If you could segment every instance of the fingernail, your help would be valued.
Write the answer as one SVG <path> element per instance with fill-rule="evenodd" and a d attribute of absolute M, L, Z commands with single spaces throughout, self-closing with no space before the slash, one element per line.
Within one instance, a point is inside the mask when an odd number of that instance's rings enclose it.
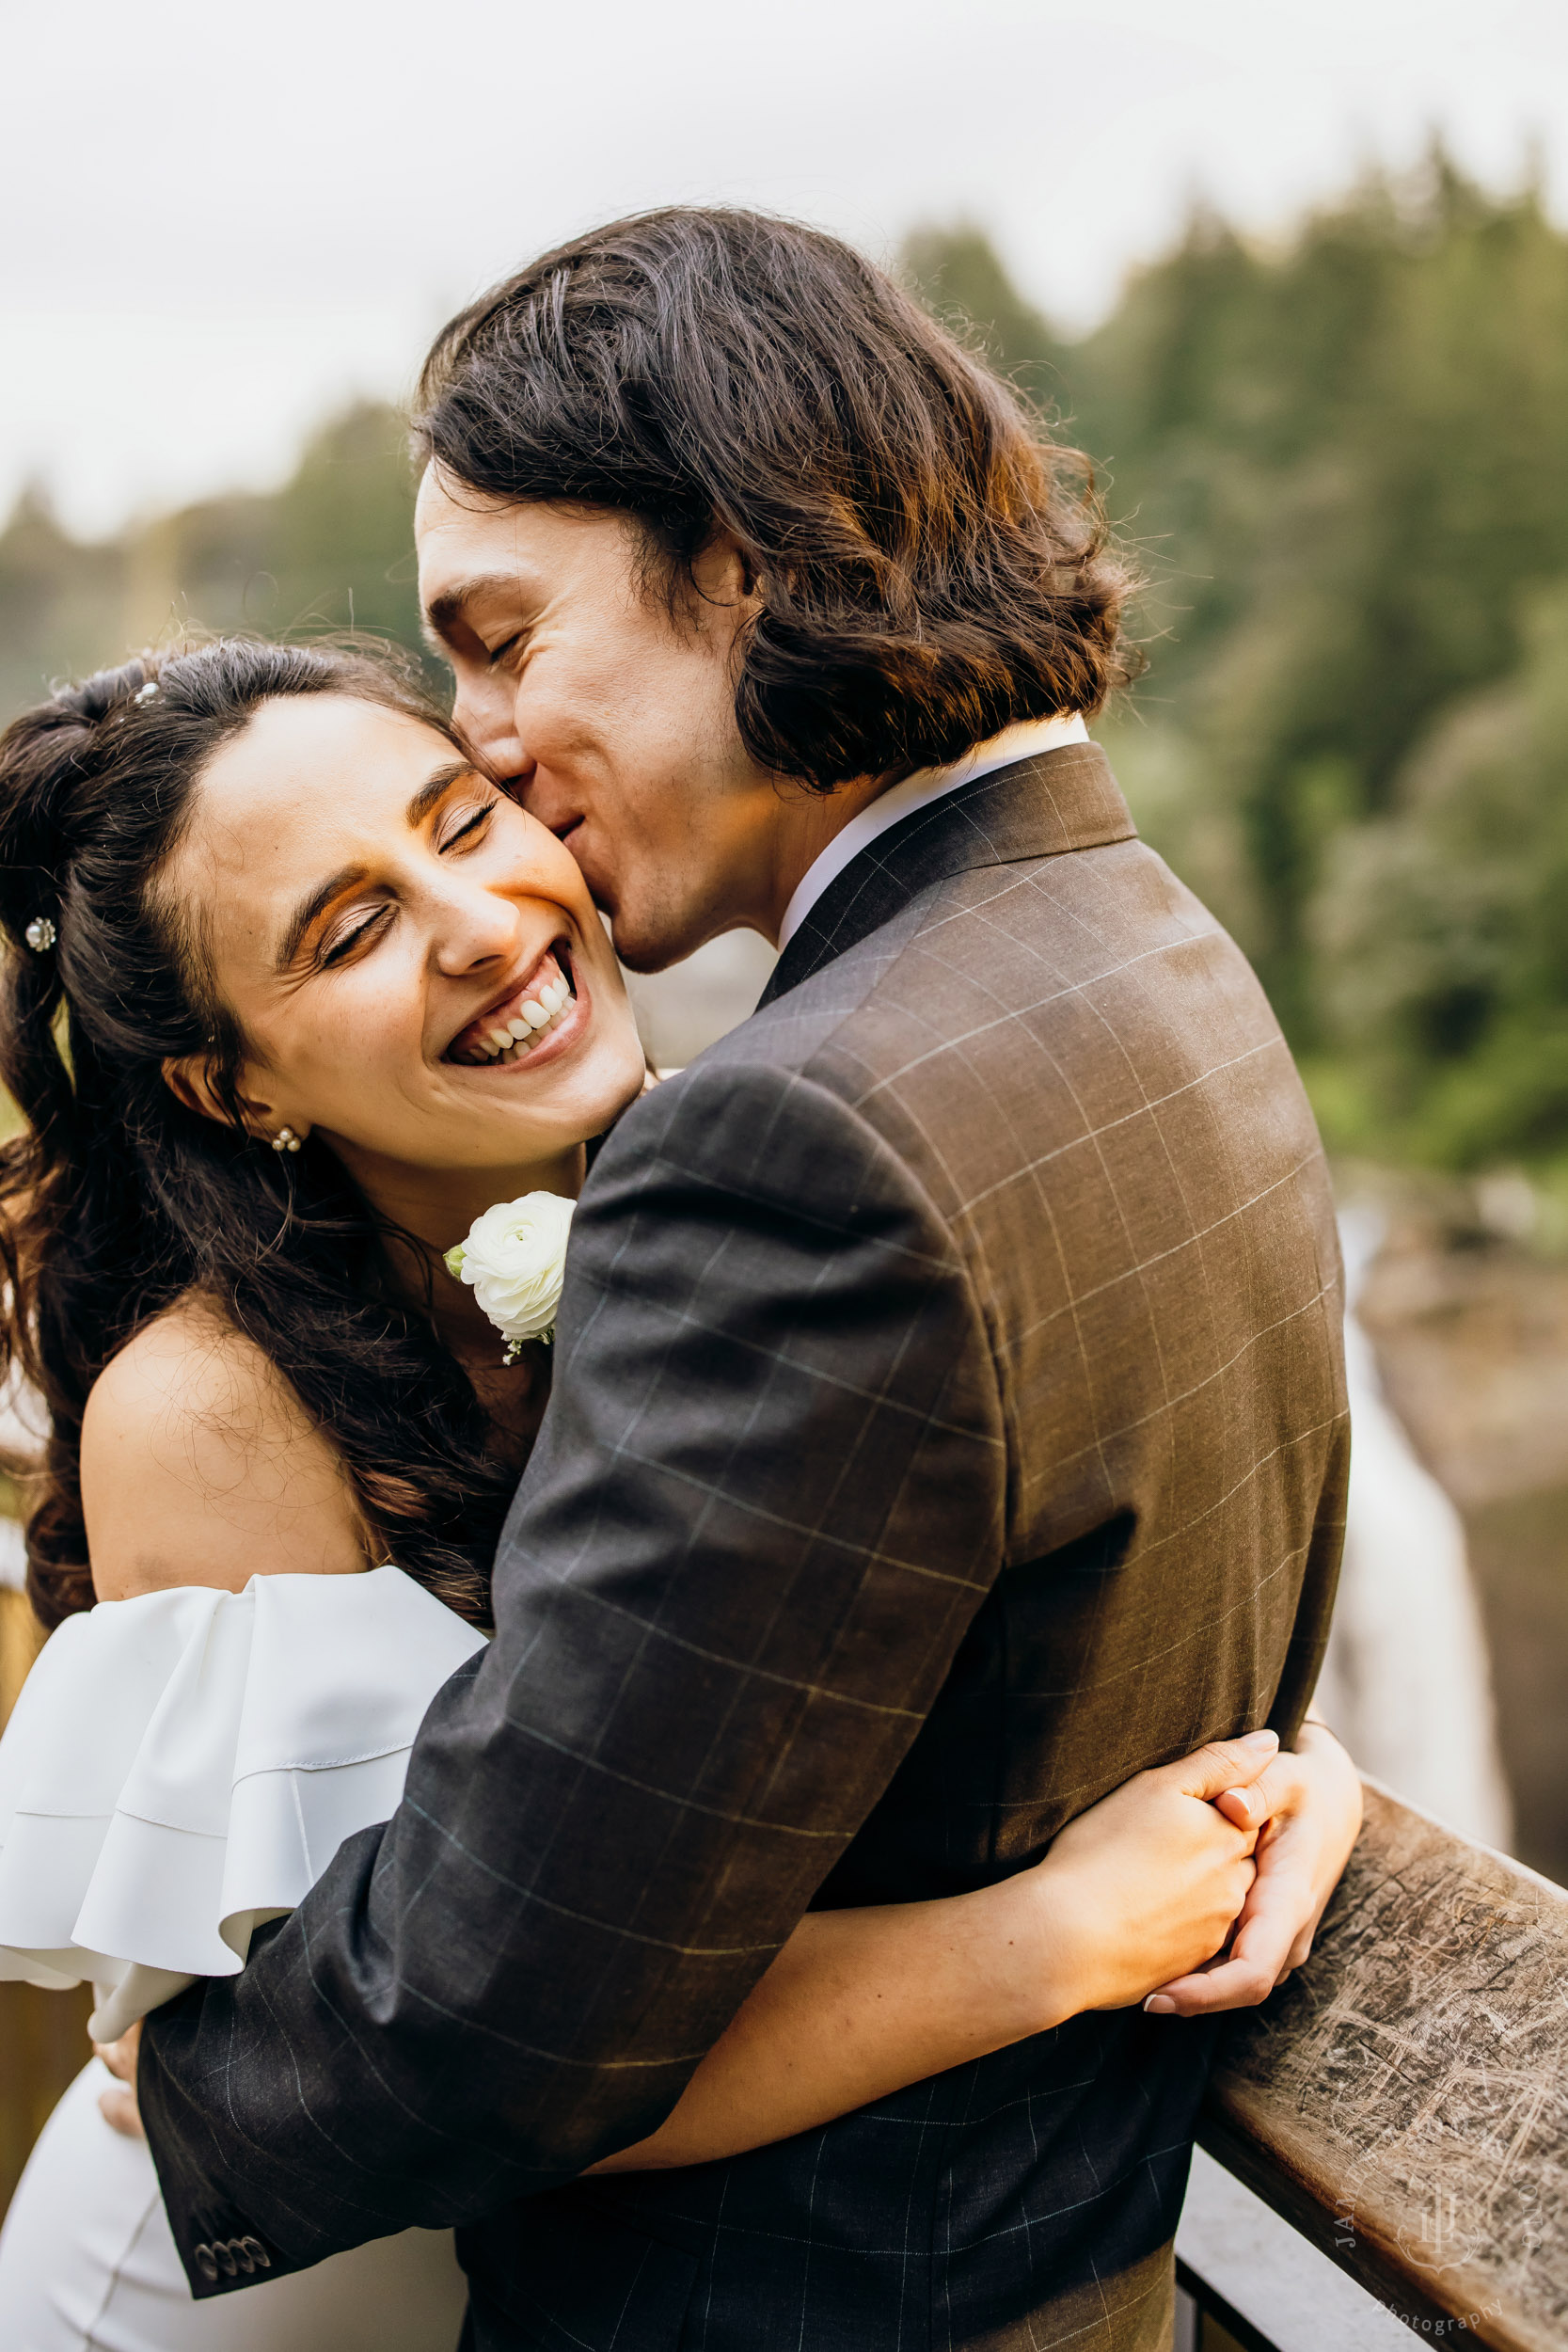
<path fill-rule="evenodd" d="M 1173 1999 L 1164 1994 L 1155 1994 L 1148 1996 L 1143 2006 L 1146 2012 L 1155 2014 L 1172 2014 L 1176 2012 L 1176 2005 Z"/>
<path fill-rule="evenodd" d="M 1278 1735 L 1272 1730 L 1262 1729 L 1246 1734 L 1240 1740 L 1239 1744 L 1252 1749 L 1275 1748 L 1279 1745 Z"/>

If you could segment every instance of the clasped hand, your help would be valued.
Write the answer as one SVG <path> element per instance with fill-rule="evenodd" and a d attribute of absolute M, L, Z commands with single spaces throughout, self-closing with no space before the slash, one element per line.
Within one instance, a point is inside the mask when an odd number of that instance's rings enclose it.
<path fill-rule="evenodd" d="M 1069 1824 L 1038 1867 L 1053 1974 L 1069 1986 L 1068 2013 L 1143 2004 L 1157 2013 L 1196 2015 L 1259 2003 L 1308 1956 L 1319 1922 L 1361 1826 L 1361 1786 L 1354 1765 L 1326 1727 L 1308 1721 L 1293 1752 L 1281 1752 L 1272 1732 L 1212 1743 L 1178 1762 L 1139 1774 Z"/>

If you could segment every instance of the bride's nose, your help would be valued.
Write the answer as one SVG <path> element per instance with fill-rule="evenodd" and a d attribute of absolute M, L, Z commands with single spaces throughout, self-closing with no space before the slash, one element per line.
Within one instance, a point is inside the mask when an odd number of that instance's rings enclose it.
<path fill-rule="evenodd" d="M 493 962 L 503 962 L 515 954 L 520 939 L 520 914 L 515 902 L 490 890 L 458 884 L 452 889 L 438 913 L 435 957 L 439 970 L 451 977 L 460 977 Z"/>

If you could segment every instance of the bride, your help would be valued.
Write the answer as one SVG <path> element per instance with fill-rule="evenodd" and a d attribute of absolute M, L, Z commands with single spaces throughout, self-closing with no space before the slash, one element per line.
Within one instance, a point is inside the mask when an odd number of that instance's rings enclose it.
<path fill-rule="evenodd" d="M 28 1123 L 0 1168 L 11 1360 L 43 1393 L 53 1424 L 28 1532 L 30 1593 L 52 1636 L 0 1749 L 0 1974 L 97 1985 L 94 2034 L 108 2042 L 194 1977 L 240 1969 L 254 1931 L 291 1910 L 342 1840 L 390 1814 L 423 1708 L 483 1645 L 490 1555 L 549 1387 L 544 1324 L 549 1253 L 523 1270 L 532 1318 L 485 1313 L 483 1263 L 446 1256 L 498 1204 L 572 1200 L 592 1145 L 647 1083 L 613 952 L 571 854 L 487 779 L 404 667 L 361 652 L 228 641 L 131 662 L 26 713 L 0 739 L 0 918 L 11 947 L 0 1073 Z M 1143 1774 L 1070 1824 L 1040 1863 L 996 1886 L 942 1901 L 807 1915 L 659 2132 L 610 2167 L 689 2164 L 784 2137 L 1080 2012 L 1145 1999 L 1189 2013 L 1259 1994 L 1242 1956 L 1265 1887 L 1250 1858 L 1261 1833 L 1323 1900 L 1355 1831 L 1354 1775 L 1315 1797 L 1264 1732 Z M 455 2344 L 465 2297 L 449 2234 L 416 2231 L 199 2306 L 190 2298 L 131 2102 L 95 2058 L 46 2126 L 0 2236 L 0 2334 L 9 2352 L 414 2352 Z M 230 2272 L 265 2266 L 265 2249 L 247 2239 L 198 2252 Z M 1229 1967 L 1199 1974 L 1233 1935 Z"/>

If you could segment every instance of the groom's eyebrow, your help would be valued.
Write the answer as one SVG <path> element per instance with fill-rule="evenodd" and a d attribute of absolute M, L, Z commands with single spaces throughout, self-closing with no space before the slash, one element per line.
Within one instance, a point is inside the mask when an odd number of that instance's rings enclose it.
<path fill-rule="evenodd" d="M 467 611 L 474 603 L 488 597 L 515 600 L 518 583 L 515 573 L 478 574 L 465 580 L 462 586 L 433 596 L 424 611 L 424 632 L 436 649 L 451 645 L 458 630 L 463 627 L 473 628 Z"/>

